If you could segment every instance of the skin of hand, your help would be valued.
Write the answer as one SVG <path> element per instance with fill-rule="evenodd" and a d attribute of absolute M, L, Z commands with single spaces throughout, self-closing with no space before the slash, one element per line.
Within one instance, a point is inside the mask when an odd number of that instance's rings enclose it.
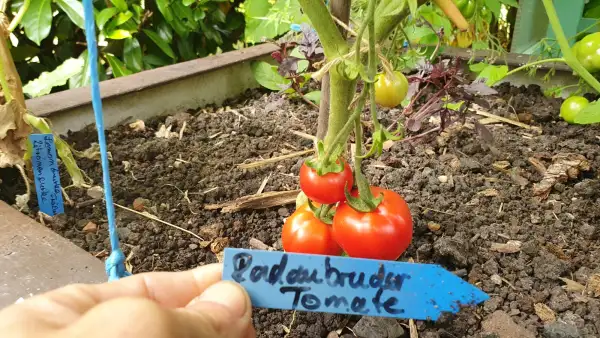
<path fill-rule="evenodd" d="M 12 305 L 0 311 L 0 330 L 3 338 L 65 338 L 84 337 L 88 338 L 125 337 L 164 338 L 256 338 L 251 318 L 252 311 L 249 296 L 239 284 L 221 280 L 222 264 L 211 264 L 183 272 L 154 272 L 135 275 L 113 282 L 100 284 L 74 284 L 30 298 L 20 303 Z"/>

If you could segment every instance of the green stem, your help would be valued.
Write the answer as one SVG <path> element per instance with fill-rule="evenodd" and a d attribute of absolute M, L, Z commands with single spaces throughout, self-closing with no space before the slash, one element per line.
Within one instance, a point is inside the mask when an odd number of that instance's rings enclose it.
<path fill-rule="evenodd" d="M 508 72 L 505 76 L 506 77 L 510 75 L 514 74 L 520 71 L 534 66 L 540 64 L 554 62 L 561 62 L 566 63 L 566 60 L 562 58 L 552 58 L 548 59 L 544 59 L 535 61 L 524 65 L 514 69 Z"/>
<path fill-rule="evenodd" d="M 11 32 L 18 26 L 22 19 L 30 4 L 31 0 L 25 0 L 22 6 L 16 15 L 10 23 L 9 27 L 8 28 L 9 32 Z"/>
<path fill-rule="evenodd" d="M 585 69 L 573 54 L 570 47 L 567 39 L 562 28 L 552 0 L 542 0 L 551 26 L 564 58 L 565 62 L 581 77 L 593 88 L 600 93 L 600 83 Z"/>
<path fill-rule="evenodd" d="M 327 149 L 338 143 L 335 140 L 344 127 L 346 123 L 350 118 L 350 113 L 348 109 L 355 92 L 356 81 L 349 81 L 340 74 L 334 66 L 329 72 L 330 94 L 330 109 L 328 121 L 328 127 L 324 142 L 325 148 Z"/>
<path fill-rule="evenodd" d="M 298 0 L 305 14 L 307 15 L 316 31 L 323 46 L 325 55 L 327 59 L 331 60 L 347 53 L 348 51 L 348 45 L 331 16 L 330 13 L 323 0 Z"/>
<path fill-rule="evenodd" d="M 346 142 L 356 118 L 360 118 L 366 99 L 367 93 L 368 93 L 365 89 L 360 95 L 358 99 L 357 104 L 354 111 L 346 121 L 342 128 L 340 130 L 335 136 L 329 147 L 326 147 L 326 150 L 324 158 L 324 164 L 330 163 L 329 162 L 332 154 L 336 147 Z"/>
<path fill-rule="evenodd" d="M 376 43 L 375 28 L 375 4 L 376 0 L 370 0 L 368 10 L 368 25 L 369 39 L 368 62 L 367 76 L 369 81 L 368 88 L 370 103 L 370 108 L 372 117 L 375 124 L 375 131 L 379 128 L 377 117 L 377 109 L 375 99 L 375 87 L 373 83 L 376 76 L 378 60 L 375 47 Z M 355 122 L 355 136 L 356 150 L 354 159 L 356 183 L 358 187 L 359 197 L 364 201 L 372 202 L 374 199 L 368 182 L 361 169 L 362 159 L 362 126 L 360 116 L 358 116 Z"/>

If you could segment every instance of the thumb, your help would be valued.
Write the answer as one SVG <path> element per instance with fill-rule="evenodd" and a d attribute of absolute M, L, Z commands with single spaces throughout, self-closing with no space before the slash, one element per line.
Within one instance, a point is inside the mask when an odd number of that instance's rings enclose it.
<path fill-rule="evenodd" d="M 222 281 L 209 287 L 199 296 L 191 301 L 184 309 L 178 310 L 183 317 L 182 319 L 189 316 L 189 321 L 194 326 L 201 322 L 203 327 L 202 332 L 211 332 L 205 337 L 226 338 L 252 338 L 256 337 L 251 318 L 252 311 L 250 298 L 245 290 L 237 283 L 226 281 Z"/>

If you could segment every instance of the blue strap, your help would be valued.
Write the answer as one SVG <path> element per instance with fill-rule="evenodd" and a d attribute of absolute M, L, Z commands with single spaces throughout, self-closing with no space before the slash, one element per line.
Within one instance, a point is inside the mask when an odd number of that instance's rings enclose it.
<path fill-rule="evenodd" d="M 113 281 L 131 275 L 126 270 L 124 265 L 125 257 L 119 246 L 119 239 L 116 230 L 115 212 L 110 181 L 108 154 L 105 137 L 101 97 L 99 85 L 98 66 L 98 56 L 94 15 L 92 0 L 83 0 L 84 13 L 85 19 L 85 30 L 87 45 L 90 71 L 92 103 L 94 112 L 100 150 L 103 179 L 104 191 L 107 213 L 109 231 L 109 235 L 111 246 L 111 253 L 105 263 L 105 268 L 109 281 Z"/>

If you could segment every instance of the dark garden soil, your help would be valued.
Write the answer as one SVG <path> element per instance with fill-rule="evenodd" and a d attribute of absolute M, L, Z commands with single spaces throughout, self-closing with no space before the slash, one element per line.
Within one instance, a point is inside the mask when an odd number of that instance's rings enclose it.
<path fill-rule="evenodd" d="M 600 337 L 600 281 L 593 276 L 600 273 L 600 127 L 569 126 L 557 117 L 561 100 L 545 98 L 537 87 L 515 88 L 503 85 L 499 95 L 488 98 L 492 104 L 490 112 L 512 119 L 516 113 L 524 123 L 541 128 L 542 133 L 505 123 L 487 125 L 493 136 L 493 143 L 484 143 L 471 122 L 477 115 L 470 115 L 466 124 L 456 124 L 440 135 L 434 134 L 415 143 L 397 142 L 378 159 L 365 161 L 365 170 L 372 183 L 395 190 L 405 197 L 413 212 L 415 233 L 413 243 L 401 259 L 440 264 L 489 294 L 492 298 L 477 308 L 467 308 L 455 316 L 447 316 L 436 322 L 416 322 L 421 337 Z M 317 112 L 303 103 L 294 103 L 275 95 L 252 91 L 243 99 L 228 103 L 228 108 L 192 111 L 146 122 L 146 131 L 134 131 L 126 124 L 108 132 L 109 149 L 113 157 L 111 171 L 115 203 L 145 210 L 161 219 L 200 235 L 204 242 L 184 232 L 117 208 L 120 238 L 134 273 L 157 270 L 177 271 L 217 261 L 222 246 L 248 247 L 251 237 L 281 251 L 279 237 L 283 220 L 295 209 L 293 204 L 262 210 L 248 210 L 231 213 L 203 209 L 206 204 L 220 203 L 256 193 L 265 181 L 264 192 L 298 189 L 298 171 L 303 158 L 297 157 L 250 169 L 241 169 L 236 166 L 311 148 L 312 142 L 291 132 L 297 130 L 313 135 L 316 131 Z M 346 326 L 367 337 L 382 337 L 357 317 L 297 312 L 292 323 L 292 312 L 256 309 L 254 319 L 259 337 L 284 337 L 289 328 L 289 337 L 323 337 Z M 49 227 L 100 258 L 104 257 L 109 246 L 103 203 L 85 204 L 91 199 L 84 190 L 72 189 L 69 194 L 78 207 L 67 207 L 66 220 L 50 222 Z M 88 148 L 97 137 L 93 128 L 69 136 L 68 140 L 78 151 Z M 553 183 L 550 173 L 573 178 L 549 186 L 546 199 L 534 196 L 534 185 L 543 180 L 545 167 L 547 183 Z M 101 182 L 100 164 L 95 160 L 81 159 L 81 168 L 96 182 Z M 172 124 L 172 132 L 180 133 L 184 120 L 186 125 L 181 138 L 156 138 L 155 133 L 163 123 Z M 400 110 L 381 111 L 383 125 L 388 125 L 400 117 Z M 374 324 L 390 327 L 407 321 L 385 320 Z M 339 336 L 353 336 L 347 327 Z M 403 335 L 408 338 L 409 331 L 406 324 Z M 401 329 L 389 337 L 401 336 Z M 33 200 L 30 210 L 37 211 Z"/>

